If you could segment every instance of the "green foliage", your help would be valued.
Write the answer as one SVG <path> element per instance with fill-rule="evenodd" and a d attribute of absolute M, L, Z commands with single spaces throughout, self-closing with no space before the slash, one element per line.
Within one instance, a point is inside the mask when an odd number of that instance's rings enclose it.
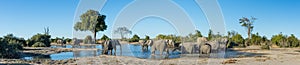
<path fill-rule="evenodd" d="M 105 35 L 104 34 L 100 40 L 109 40 L 111 39 L 107 36 Z"/>
<path fill-rule="evenodd" d="M 26 44 L 26 42 L 23 38 L 19 38 L 12 35 L 14 34 L 9 34 L 5 36 L 3 37 L 5 38 L 1 38 L 0 36 L 0 57 L 3 58 L 18 58 L 20 57 L 20 53 L 19 51 L 23 49 L 22 45 Z"/>
<path fill-rule="evenodd" d="M 184 37 L 182 37 L 184 40 L 184 42 L 196 42 L 197 38 L 199 37 L 203 37 L 200 31 L 198 29 L 197 31 L 196 29 L 195 34 L 190 33 L 188 36 Z"/>
<path fill-rule="evenodd" d="M 208 36 L 208 40 L 211 40 L 213 36 L 213 32 L 210 28 L 209 31 Z"/>
<path fill-rule="evenodd" d="M 150 37 L 146 35 L 145 40 L 150 40 Z"/>
<path fill-rule="evenodd" d="M 278 45 L 276 46 L 285 47 L 299 47 L 299 42 L 298 38 L 295 37 L 294 34 L 289 35 L 291 36 L 283 35 L 281 32 L 280 34 L 274 35 L 272 36 L 271 41 L 272 43 Z"/>
<path fill-rule="evenodd" d="M 131 42 L 137 42 L 141 39 L 140 38 L 139 36 L 135 34 L 136 35 L 132 35 L 134 36 L 128 41 Z"/>
<path fill-rule="evenodd" d="M 69 43 L 73 41 L 71 40 L 73 39 L 67 38 L 63 41 L 69 42 Z"/>
<path fill-rule="evenodd" d="M 237 33 L 235 36 L 234 34 L 230 40 L 232 41 L 232 45 L 235 46 L 245 47 L 244 46 L 244 41 L 243 37 L 239 34 Z"/>
<path fill-rule="evenodd" d="M 121 39 L 125 39 L 124 35 L 128 34 L 132 34 L 132 31 L 131 31 L 125 27 L 121 27 L 117 28 L 115 31 L 114 29 L 114 33 L 119 34 L 121 35 Z"/>
<path fill-rule="evenodd" d="M 251 37 L 250 42 L 251 44 L 249 45 L 260 45 L 261 42 L 262 44 L 262 40 L 263 40 L 261 36 L 260 37 L 258 33 L 255 34 L 252 34 Z"/>
<path fill-rule="evenodd" d="M 92 10 L 88 10 L 88 11 L 81 15 L 80 18 L 81 21 L 76 23 L 74 27 L 74 28 L 77 32 L 78 30 L 81 31 L 91 31 L 94 35 L 94 41 L 96 41 L 96 33 L 99 31 L 103 31 L 107 29 L 107 25 L 105 24 L 105 20 L 106 16 L 105 15 L 101 15 L 98 11 Z"/>
<path fill-rule="evenodd" d="M 33 44 L 32 47 L 46 47 L 46 45 L 42 42 L 37 42 Z"/>
<path fill-rule="evenodd" d="M 246 28 L 247 29 L 247 33 L 248 37 L 247 42 L 246 41 L 245 45 L 250 45 L 248 44 L 250 40 L 250 42 L 252 41 L 250 39 L 252 38 L 250 36 L 252 31 L 253 31 L 254 26 L 253 25 L 254 21 L 258 19 L 257 18 L 251 17 L 251 19 L 249 19 L 245 17 L 244 17 L 240 19 L 239 20 L 239 24 L 240 22 L 241 26 Z"/>
<path fill-rule="evenodd" d="M 92 42 L 92 36 L 88 35 L 88 37 L 87 35 L 83 41 L 83 43 L 87 44 L 91 44 Z"/>
<path fill-rule="evenodd" d="M 200 31 L 198 30 L 196 30 L 196 32 L 195 36 L 198 37 L 203 37 Z"/>
<path fill-rule="evenodd" d="M 274 35 L 272 36 L 271 40 L 272 44 L 276 44 L 277 46 L 284 47 L 288 47 L 287 43 L 286 45 L 287 37 L 287 36 L 282 34 L 281 32 L 280 34 Z"/>
<path fill-rule="evenodd" d="M 43 34 L 39 34 L 39 33 L 35 35 L 30 38 L 31 39 L 27 41 L 28 45 L 28 46 L 32 46 L 34 44 L 38 42 L 41 42 L 45 44 L 45 47 L 50 47 L 51 45 L 50 46 L 51 42 L 50 40 L 51 36 L 52 35 Z"/>
<path fill-rule="evenodd" d="M 174 43 L 181 43 L 181 37 L 180 36 L 172 35 L 166 35 L 160 34 L 156 36 L 156 39 L 170 39 L 174 41 L 176 42 Z"/>
<path fill-rule="evenodd" d="M 261 45 L 261 49 L 270 50 L 270 46 L 268 45 Z"/>
<path fill-rule="evenodd" d="M 290 34 L 292 35 L 287 38 L 287 42 L 289 47 L 298 47 L 299 45 L 299 40 L 292 34 Z"/>

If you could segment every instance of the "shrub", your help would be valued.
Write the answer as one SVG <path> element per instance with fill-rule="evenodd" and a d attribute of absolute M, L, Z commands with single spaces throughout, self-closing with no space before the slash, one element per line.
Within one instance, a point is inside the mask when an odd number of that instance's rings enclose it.
<path fill-rule="evenodd" d="M 139 36 L 135 34 L 129 41 L 130 42 L 137 42 L 141 39 L 140 38 Z"/>
<path fill-rule="evenodd" d="M 83 43 L 87 44 L 91 44 L 92 42 L 92 36 L 88 35 L 88 37 L 87 35 L 83 41 Z"/>
<path fill-rule="evenodd" d="M 30 40 L 27 40 L 28 47 L 29 46 L 31 46 L 38 42 L 40 42 L 44 43 L 45 47 L 50 47 L 51 45 L 50 46 L 51 42 L 50 40 L 51 36 L 50 35 L 44 34 L 38 34 L 40 33 L 37 34 L 33 36 L 32 36 Z"/>
<path fill-rule="evenodd" d="M 13 34 L 9 34 L 6 36 L 3 37 L 5 38 L 0 38 L 0 57 L 3 58 L 20 58 L 20 54 L 19 50 L 23 49 L 22 45 L 23 45 L 25 40 L 21 38 L 18 38 L 12 35 Z"/>
<path fill-rule="evenodd" d="M 268 45 L 261 45 L 261 49 L 270 50 L 270 46 Z"/>
<path fill-rule="evenodd" d="M 41 42 L 37 42 L 33 44 L 32 47 L 45 47 L 47 46 L 43 43 Z"/>
<path fill-rule="evenodd" d="M 105 35 L 104 34 L 100 40 L 109 40 L 111 39 L 107 36 Z"/>

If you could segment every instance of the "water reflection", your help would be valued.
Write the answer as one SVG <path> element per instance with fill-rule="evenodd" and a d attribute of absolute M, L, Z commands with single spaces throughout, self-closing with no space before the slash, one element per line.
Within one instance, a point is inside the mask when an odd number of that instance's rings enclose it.
<path fill-rule="evenodd" d="M 150 53 L 151 48 L 149 46 L 149 49 L 144 51 L 140 48 L 143 48 L 139 45 L 126 44 L 122 44 L 122 50 L 121 52 L 120 46 L 117 46 L 116 56 L 130 56 L 139 58 L 148 59 L 158 59 L 175 58 L 179 58 L 180 56 L 180 52 L 171 52 L 170 55 L 166 56 L 167 55 L 160 56 L 158 51 L 155 56 L 151 55 L 151 51 Z M 100 45 L 93 45 L 87 46 L 88 45 L 84 46 L 79 46 L 75 48 L 81 48 L 83 49 L 88 48 L 95 48 L 98 50 L 78 50 L 71 52 L 65 52 L 53 54 L 41 56 L 24 57 L 24 59 L 30 60 L 41 59 L 46 59 L 57 60 L 61 60 L 73 58 L 81 57 L 96 56 L 101 55 L 102 51 L 101 52 L 102 46 Z M 72 45 L 66 45 L 64 46 L 51 46 L 51 48 L 74 48 Z M 114 50 L 113 51 L 114 53 Z"/>

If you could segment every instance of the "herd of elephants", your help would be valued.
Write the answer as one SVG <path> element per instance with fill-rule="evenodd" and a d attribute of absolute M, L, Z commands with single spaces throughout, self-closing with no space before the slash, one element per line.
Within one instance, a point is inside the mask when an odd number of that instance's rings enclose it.
<path fill-rule="evenodd" d="M 227 46 L 228 40 L 227 38 L 217 38 L 213 40 L 209 41 L 204 37 L 198 37 L 196 40 L 196 42 L 184 42 L 178 45 L 175 45 L 175 41 L 173 40 L 167 40 L 169 39 L 161 40 L 139 40 L 139 44 L 142 48 L 140 49 L 144 51 L 148 50 L 148 47 L 151 47 L 151 51 L 150 49 L 151 55 L 155 55 L 155 51 L 158 51 L 160 55 L 164 55 L 162 54 L 166 53 L 166 55 L 169 55 L 169 51 L 174 51 L 178 50 L 181 51 L 182 54 L 205 54 L 216 53 L 221 51 L 225 51 Z M 119 41 L 120 40 L 105 40 L 103 44 L 102 42 L 102 54 L 108 54 L 109 51 L 111 55 L 116 54 L 117 45 L 120 45 L 120 49 L 122 50 L 121 45 Z M 78 44 L 81 43 L 75 40 L 74 40 L 74 44 Z"/>

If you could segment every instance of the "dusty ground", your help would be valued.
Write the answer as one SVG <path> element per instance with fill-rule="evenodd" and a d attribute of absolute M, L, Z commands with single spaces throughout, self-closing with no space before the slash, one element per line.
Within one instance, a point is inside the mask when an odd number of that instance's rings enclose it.
<path fill-rule="evenodd" d="M 236 54 L 238 55 L 234 56 L 226 55 L 226 58 L 214 58 L 200 57 L 200 59 L 197 55 L 191 56 L 185 56 L 180 58 L 174 59 L 157 60 L 153 59 L 142 59 L 131 57 L 120 56 L 116 56 L 102 55 L 94 57 L 85 57 L 77 58 L 66 60 L 59 60 L 55 61 L 51 60 L 37 61 L 27 61 L 15 59 L 2 59 L 0 60 L 0 64 L 3 63 L 13 63 L 34 64 L 60 64 L 77 65 L 75 64 L 82 65 L 208 65 L 206 64 L 213 65 L 300 65 L 300 48 L 273 48 L 270 50 L 263 50 L 252 48 L 236 48 L 230 50 L 238 52 Z"/>

